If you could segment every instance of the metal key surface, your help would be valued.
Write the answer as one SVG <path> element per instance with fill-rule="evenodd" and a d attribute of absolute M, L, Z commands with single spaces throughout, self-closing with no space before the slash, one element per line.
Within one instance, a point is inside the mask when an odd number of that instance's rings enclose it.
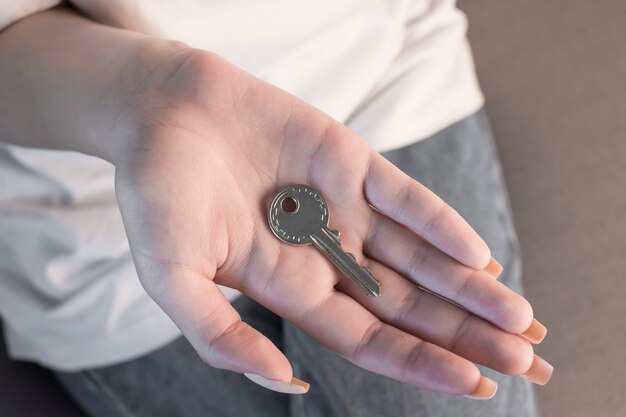
<path fill-rule="evenodd" d="M 293 245 L 303 245 L 312 244 L 320 251 L 338 268 L 355 283 L 367 294 L 371 296 L 380 296 L 380 285 L 370 271 L 357 263 L 353 254 L 345 252 L 342 248 L 338 231 L 334 231 L 328 228 L 330 215 L 327 203 L 321 194 L 316 190 L 306 185 L 290 185 L 279 191 L 270 204 L 268 218 L 271 230 L 278 239 L 285 243 Z"/>

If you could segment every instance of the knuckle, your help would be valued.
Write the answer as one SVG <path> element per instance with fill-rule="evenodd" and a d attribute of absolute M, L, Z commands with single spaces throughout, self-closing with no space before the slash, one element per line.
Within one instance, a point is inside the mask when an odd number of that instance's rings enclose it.
<path fill-rule="evenodd" d="M 457 303 L 463 304 L 463 301 L 471 290 L 470 289 L 474 282 L 476 272 L 468 269 L 468 273 L 463 275 L 463 277 L 459 279 L 460 283 L 453 298 Z"/>
<path fill-rule="evenodd" d="M 241 321 L 235 321 L 220 332 L 212 335 L 206 334 L 212 331 L 208 326 L 201 326 L 198 330 L 198 341 L 194 345 L 199 355 L 204 362 L 214 367 L 221 368 L 228 356 L 234 354 L 231 348 L 232 344 L 225 339 L 237 339 L 237 345 L 244 349 L 248 348 L 250 344 L 250 339 L 245 337 L 245 327 Z"/>
<path fill-rule="evenodd" d="M 235 321 L 222 330 L 211 337 L 208 338 L 207 350 L 211 352 L 219 352 L 225 345 L 224 341 L 228 338 L 234 338 L 241 342 L 242 344 L 246 342 L 244 338 L 241 337 L 245 330 L 242 321 Z"/>
<path fill-rule="evenodd" d="M 416 288 L 414 288 L 410 291 L 409 291 L 399 305 L 396 315 L 392 321 L 393 324 L 400 326 L 408 322 L 410 317 L 416 317 L 420 302 L 423 298 L 423 292 Z"/>
<path fill-rule="evenodd" d="M 427 344 L 427 343 L 423 341 L 419 341 L 411 350 L 404 363 L 402 367 L 402 371 L 401 380 L 405 381 L 409 381 L 409 375 L 417 369 L 423 368 L 421 363 Z"/>
<path fill-rule="evenodd" d="M 443 200 L 439 200 L 439 205 L 425 223 L 422 228 L 422 235 L 428 238 L 430 238 L 432 234 L 433 230 L 435 230 L 437 226 L 445 216 L 449 215 L 449 211 L 450 207 Z"/>
<path fill-rule="evenodd" d="M 424 241 L 422 244 L 415 245 L 412 253 L 407 265 L 406 270 L 406 275 L 415 279 L 419 276 L 419 272 L 422 267 L 425 263 L 429 256 L 432 250 L 432 246 Z"/>
<path fill-rule="evenodd" d="M 399 188 L 395 199 L 393 200 L 397 201 L 396 205 L 392 209 L 390 213 L 392 218 L 397 220 L 402 218 L 411 199 L 411 195 L 412 185 L 414 180 L 407 175 L 405 178 L 404 184 Z"/>
<path fill-rule="evenodd" d="M 473 320 L 473 316 L 469 313 L 465 313 L 465 316 L 459 324 L 456 329 L 453 337 L 451 341 L 449 347 L 449 351 L 456 352 L 460 343 L 465 337 L 471 329 Z"/>
<path fill-rule="evenodd" d="M 359 342 L 354 350 L 351 355 L 352 360 L 356 363 L 362 363 L 365 356 L 368 352 L 368 347 L 372 345 L 373 343 L 378 337 L 384 328 L 384 324 L 380 321 L 376 320 L 369 326 L 362 336 Z"/>

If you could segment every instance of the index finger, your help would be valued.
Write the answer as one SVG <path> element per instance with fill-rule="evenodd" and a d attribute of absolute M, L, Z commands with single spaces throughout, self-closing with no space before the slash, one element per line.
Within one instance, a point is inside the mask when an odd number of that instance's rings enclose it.
<path fill-rule="evenodd" d="M 460 214 L 429 189 L 403 172 L 377 152 L 372 151 L 370 155 L 369 166 L 364 182 L 364 195 L 369 204 L 386 216 L 416 232 L 439 249 L 463 264 L 475 269 L 482 269 L 487 266 L 491 258 L 490 250 L 485 242 L 463 218 Z"/>

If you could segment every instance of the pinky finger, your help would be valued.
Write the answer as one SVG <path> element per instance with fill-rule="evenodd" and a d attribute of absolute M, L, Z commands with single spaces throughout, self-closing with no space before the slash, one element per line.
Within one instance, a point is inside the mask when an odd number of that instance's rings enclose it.
<path fill-rule="evenodd" d="M 283 312 L 283 316 L 289 319 L 320 342 L 359 367 L 427 390 L 451 394 L 489 397 L 495 394 L 496 383 L 480 375 L 480 371 L 474 363 L 446 349 L 418 338 L 413 335 L 382 321 L 347 294 L 334 291 L 313 304 L 302 302 L 302 310 L 295 312 Z"/>

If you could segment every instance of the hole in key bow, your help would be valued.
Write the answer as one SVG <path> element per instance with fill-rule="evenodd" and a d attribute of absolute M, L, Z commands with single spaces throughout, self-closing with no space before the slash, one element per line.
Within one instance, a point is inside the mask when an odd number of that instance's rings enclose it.
<path fill-rule="evenodd" d="M 288 197 L 284 199 L 283 199 L 281 203 L 281 207 L 284 212 L 289 213 L 294 213 L 298 210 L 299 206 L 298 201 L 292 197 Z"/>

